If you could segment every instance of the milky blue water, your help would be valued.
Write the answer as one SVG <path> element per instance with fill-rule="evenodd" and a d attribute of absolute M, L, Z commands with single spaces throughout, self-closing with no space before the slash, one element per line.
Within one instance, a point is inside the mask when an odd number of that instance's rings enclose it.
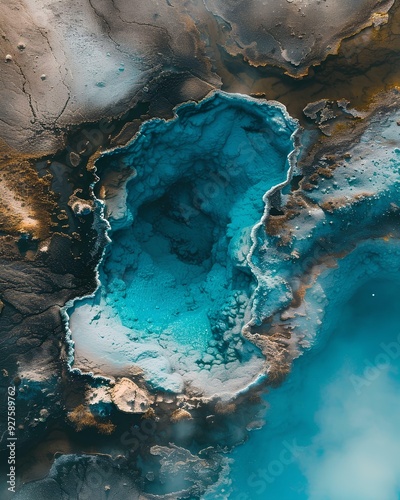
<path fill-rule="evenodd" d="M 261 429 L 252 433 L 249 440 L 230 455 L 235 460 L 230 476 L 233 483 L 233 492 L 228 496 L 234 500 L 268 499 L 275 500 L 310 499 L 321 500 L 394 500 L 400 498 L 400 430 L 398 424 L 400 413 L 400 313 L 398 305 L 400 285 L 400 246 L 380 241 L 363 244 L 342 262 L 337 270 L 326 272 L 319 281 L 330 299 L 318 339 L 312 348 L 296 361 L 288 380 L 279 388 L 270 392 L 265 398 L 271 406 L 266 415 L 267 424 Z M 344 293 L 331 293 L 339 289 Z"/>

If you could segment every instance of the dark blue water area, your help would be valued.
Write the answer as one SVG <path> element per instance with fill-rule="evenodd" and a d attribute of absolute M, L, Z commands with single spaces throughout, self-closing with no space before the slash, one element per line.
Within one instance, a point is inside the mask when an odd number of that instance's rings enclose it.
<path fill-rule="evenodd" d="M 400 413 L 400 312 L 398 307 L 400 279 L 396 266 L 392 276 L 386 275 L 364 280 L 343 303 L 336 296 L 330 303 L 326 311 L 318 342 L 300 358 L 296 360 L 291 374 L 285 384 L 265 395 L 270 407 L 266 415 L 266 426 L 252 433 L 249 440 L 230 455 L 235 460 L 231 468 L 232 492 L 228 497 L 234 500 L 270 499 L 275 500 L 308 499 L 329 500 L 399 499 L 400 490 L 400 431 L 398 424 Z"/>

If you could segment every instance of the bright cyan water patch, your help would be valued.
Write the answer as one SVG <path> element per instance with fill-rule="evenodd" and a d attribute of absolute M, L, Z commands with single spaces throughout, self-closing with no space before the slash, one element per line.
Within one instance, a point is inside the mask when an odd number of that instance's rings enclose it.
<path fill-rule="evenodd" d="M 251 99 L 243 96 L 216 93 L 200 103 L 183 105 L 176 110 L 176 118 L 170 121 L 153 120 L 144 124 L 135 140 L 125 148 L 114 150 L 101 160 L 130 167 L 135 173 L 127 188 L 127 208 L 122 216 L 111 217 L 112 242 L 100 271 L 101 288 L 94 299 L 86 299 L 71 316 L 71 326 L 78 354 L 80 349 L 88 356 L 80 331 L 85 330 L 85 335 L 111 347 L 110 357 L 137 364 L 143 368 L 154 386 L 180 391 L 185 381 L 203 392 L 234 391 L 249 384 L 262 370 L 262 357 L 257 348 L 242 338 L 241 329 L 250 318 L 250 302 L 257 283 L 247 259 L 252 243 L 252 229 L 264 216 L 267 191 L 287 180 L 297 123 L 289 117 L 281 104 Z M 106 329 L 116 330 L 126 336 L 127 342 L 122 347 Z M 96 330 L 90 335 L 88 323 Z M 223 386 L 229 380 L 232 385 Z M 144 348 L 135 353 L 140 345 Z"/>

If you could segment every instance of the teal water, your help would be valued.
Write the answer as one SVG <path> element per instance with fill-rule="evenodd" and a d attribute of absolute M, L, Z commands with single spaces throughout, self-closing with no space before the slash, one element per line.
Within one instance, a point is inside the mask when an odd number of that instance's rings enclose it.
<path fill-rule="evenodd" d="M 376 160 L 359 173 L 358 159 L 364 157 L 365 144 L 373 148 L 372 132 L 360 142 L 361 152 L 335 175 L 340 181 L 310 193 L 320 203 L 330 190 L 348 197 L 364 193 L 369 182 L 375 192 L 332 213 L 314 208 L 294 222 L 292 247 L 280 245 L 264 231 L 268 190 L 286 181 L 293 156 L 297 124 L 280 105 L 217 92 L 200 103 L 181 106 L 172 121 L 154 120 L 146 123 L 132 144 L 104 155 L 104 160 L 131 167 L 135 174 L 127 188 L 127 214 L 124 220 L 111 221 L 111 242 L 99 271 L 101 284 L 96 296 L 76 305 L 71 320 L 82 305 L 81 330 L 72 333 L 77 347 L 88 334 L 85 321 L 93 325 L 91 335 L 102 358 L 122 359 L 142 367 L 151 387 L 179 391 L 188 383 L 208 394 L 231 393 L 249 386 L 263 367 L 259 350 L 241 336 L 243 326 L 250 323 L 256 326 L 292 302 L 291 284 L 322 256 L 314 246 L 322 239 L 328 252 L 341 252 L 355 247 L 347 257 L 338 260 L 338 267 L 325 270 L 306 292 L 304 307 L 289 320 L 310 346 L 294 364 L 286 383 L 264 396 L 269 406 L 265 425 L 228 456 L 232 459 L 229 488 L 204 497 L 229 499 L 398 500 L 400 489 L 400 435 L 397 424 L 399 409 L 400 315 L 396 304 L 400 281 L 400 244 L 376 238 L 390 233 L 399 199 L 398 154 L 392 135 L 398 132 L 397 121 L 391 120 L 374 153 Z M 358 173 L 354 181 L 347 176 L 351 169 Z M 179 375 L 179 380 L 170 381 L 171 375 Z"/>
<path fill-rule="evenodd" d="M 400 430 L 398 426 L 400 411 L 400 313 L 398 305 L 400 255 L 398 245 L 379 242 L 371 242 L 363 244 L 342 262 L 336 270 L 325 273 L 319 280 L 330 300 L 326 308 L 323 323 L 314 346 L 295 362 L 288 380 L 279 388 L 270 392 L 266 397 L 270 407 L 266 415 L 266 425 L 260 430 L 252 432 L 249 440 L 230 455 L 234 460 L 231 470 L 232 491 L 229 497 L 235 500 L 267 499 L 276 500 L 308 499 L 323 500 L 394 500 L 400 498 Z M 339 289 L 344 293 L 331 293 Z"/>
<path fill-rule="evenodd" d="M 204 382 L 197 384 L 219 393 L 220 386 L 231 379 L 235 386 L 225 385 L 226 392 L 248 384 L 260 373 L 263 361 L 258 349 L 244 339 L 241 333 L 243 327 L 251 318 L 250 304 L 258 279 L 247 258 L 253 243 L 253 227 L 262 225 L 269 190 L 287 181 L 293 160 L 298 123 L 288 115 L 284 107 L 278 103 L 252 99 L 244 96 L 216 92 L 198 104 L 190 103 L 177 107 L 175 119 L 168 121 L 156 119 L 145 123 L 136 137 L 129 145 L 104 154 L 102 161 L 118 169 L 120 165 L 131 168 L 133 175 L 127 186 L 126 211 L 124 218 L 117 219 L 110 216 L 111 242 L 99 271 L 101 286 L 96 295 L 75 305 L 74 311 L 84 305 L 88 323 L 96 324 L 99 344 L 113 359 L 124 358 L 134 363 L 140 361 L 154 387 L 172 388 L 153 374 L 156 363 L 155 344 L 166 352 L 171 361 L 171 370 L 182 369 L 196 385 L 199 371 L 217 369 L 214 385 Z M 137 358 L 126 342 L 120 354 L 111 331 L 119 328 L 132 343 L 153 346 Z M 83 322 L 73 337 L 79 350 L 82 335 L 88 336 Z M 233 374 L 234 368 L 246 363 L 253 365 L 241 373 Z M 153 372 L 149 372 L 146 357 L 151 360 Z M 70 319 L 73 326 L 75 311 Z"/>
<path fill-rule="evenodd" d="M 141 338 L 165 332 L 178 343 L 205 350 L 212 338 L 225 335 L 239 324 L 255 281 L 247 265 L 246 254 L 251 243 L 250 232 L 264 214 L 264 194 L 275 185 L 286 180 L 288 168 L 287 157 L 293 148 L 291 137 L 296 125 L 281 107 L 244 98 L 218 93 L 198 105 L 191 104 L 179 107 L 176 120 L 168 122 L 157 120 L 145 124 L 136 140 L 129 146 L 112 154 L 112 161 L 123 161 L 136 170 L 137 176 L 129 183 L 127 202 L 133 221 L 132 225 L 113 234 L 111 250 L 103 268 L 108 299 L 117 310 L 125 326 L 135 329 Z M 121 290 L 127 295 L 121 300 Z"/>

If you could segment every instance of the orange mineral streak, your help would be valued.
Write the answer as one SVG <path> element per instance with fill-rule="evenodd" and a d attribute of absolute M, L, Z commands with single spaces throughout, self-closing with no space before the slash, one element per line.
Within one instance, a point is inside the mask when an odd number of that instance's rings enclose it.
<path fill-rule="evenodd" d="M 366 109 L 374 102 L 376 94 L 400 85 L 400 4 L 395 3 L 389 12 L 389 23 L 379 26 L 379 22 L 342 41 L 336 56 L 331 55 L 317 67 L 310 68 L 309 73 L 300 80 L 292 78 L 284 74 L 283 70 L 268 65 L 257 68 L 244 64 L 242 59 L 238 57 L 226 63 L 224 58 L 217 59 L 217 72 L 221 75 L 223 82 L 223 91 L 248 93 L 256 97 L 262 97 L 279 101 L 285 105 L 292 116 L 303 119 L 302 111 L 307 104 L 321 99 L 338 100 L 344 98 L 350 101 L 350 106 L 361 110 Z"/>
<path fill-rule="evenodd" d="M 40 177 L 34 167 L 33 162 L 29 157 L 11 150 L 4 143 L 0 143 L 0 233 L 5 233 L 13 235 L 28 233 L 33 237 L 42 240 L 49 236 L 49 231 L 51 220 L 51 215 L 55 208 L 54 196 L 51 191 L 51 180 L 49 176 Z"/>
<path fill-rule="evenodd" d="M 103 422 L 96 419 L 94 415 L 83 405 L 79 405 L 68 414 L 68 419 L 73 423 L 75 427 L 78 432 L 84 429 L 89 427 L 97 429 L 99 433 L 104 434 L 112 434 L 115 429 L 115 425 L 109 421 Z"/>

